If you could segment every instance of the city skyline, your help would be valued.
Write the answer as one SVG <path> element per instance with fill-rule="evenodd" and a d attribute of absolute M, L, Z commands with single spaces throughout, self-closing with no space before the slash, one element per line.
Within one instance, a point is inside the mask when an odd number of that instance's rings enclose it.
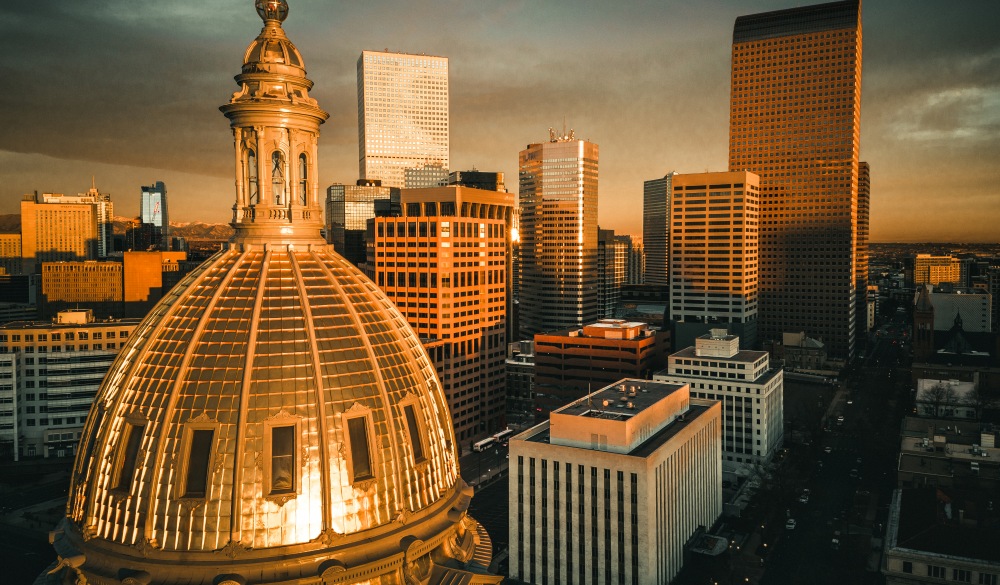
<path fill-rule="evenodd" d="M 336 115 L 324 127 L 319 185 L 353 182 L 357 174 L 356 59 L 362 49 L 387 49 L 448 57 L 451 63 L 452 167 L 515 172 L 518 151 L 563 124 L 602 147 L 599 222 L 619 233 L 641 234 L 642 181 L 673 171 L 694 172 L 726 170 L 731 26 L 737 16 L 799 6 L 801 2 L 715 2 L 697 7 L 636 2 L 617 8 L 600 3 L 531 5 L 513 2 L 487 8 L 443 5 L 437 8 L 391 3 L 335 7 L 302 1 L 292 6 L 309 16 L 290 24 L 290 34 L 303 46 L 317 47 L 307 65 L 316 97 Z M 202 7 L 192 2 L 107 4 L 9 5 L 1 8 L 5 70 L 17 91 L 0 98 L 11 119 L 0 141 L 0 213 L 16 213 L 21 194 L 33 192 L 84 193 L 93 174 L 100 192 L 111 193 L 119 215 L 137 215 L 141 186 L 160 179 L 171 186 L 172 214 L 179 221 L 227 222 L 233 192 L 231 154 L 215 110 L 231 93 L 229 65 L 251 16 L 231 0 Z M 865 39 L 860 158 L 872 164 L 871 241 L 995 241 L 1000 208 L 997 195 L 1000 111 L 1000 43 L 990 30 L 1000 6 L 977 1 L 947 12 L 932 3 L 870 2 L 864 6 Z M 441 36 L 428 15 L 444 11 L 458 24 Z"/>

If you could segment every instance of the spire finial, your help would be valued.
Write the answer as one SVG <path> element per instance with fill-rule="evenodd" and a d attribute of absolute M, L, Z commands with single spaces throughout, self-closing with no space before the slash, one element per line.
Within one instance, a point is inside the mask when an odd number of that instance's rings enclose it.
<path fill-rule="evenodd" d="M 273 21 L 282 22 L 287 18 L 288 12 L 288 6 L 286 0 L 255 0 L 255 6 L 258 14 L 264 22 Z"/>

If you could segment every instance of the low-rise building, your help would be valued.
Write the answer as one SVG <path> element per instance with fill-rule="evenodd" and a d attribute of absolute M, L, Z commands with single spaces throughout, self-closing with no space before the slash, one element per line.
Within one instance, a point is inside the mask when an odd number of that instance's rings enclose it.
<path fill-rule="evenodd" d="M 96 320 L 91 310 L 67 310 L 59 313 L 54 321 L 11 322 L 0 326 L 0 354 L 13 357 L 14 399 L 18 450 L 17 455 L 27 457 L 41 456 L 52 457 L 73 456 L 79 436 L 97 390 L 105 374 L 128 337 L 139 323 L 139 319 L 111 320 Z"/>
<path fill-rule="evenodd" d="M 684 349 L 669 356 L 667 369 L 654 375 L 653 380 L 679 384 L 689 384 L 693 397 L 721 401 L 723 420 L 723 467 L 728 471 L 738 471 L 742 468 L 768 463 L 783 443 L 783 370 L 770 367 L 768 352 L 741 350 L 739 337 L 728 333 L 725 329 L 716 329 L 695 339 L 695 346 Z"/>
<path fill-rule="evenodd" d="M 995 544 L 1000 541 L 1000 508 L 996 503 L 996 493 L 970 492 L 952 488 L 923 487 L 895 490 L 890 507 L 886 533 L 882 569 L 887 585 L 910 585 L 952 583 L 969 583 L 983 585 L 998 585 L 1000 581 L 1000 549 Z"/>
<path fill-rule="evenodd" d="M 599 583 L 668 584 L 683 566 L 683 546 L 698 529 L 710 529 L 722 512 L 720 402 L 693 398 L 688 386 L 626 378 L 579 399 L 549 414 L 548 420 L 510 439 L 509 537 L 511 578 L 528 583 Z"/>
<path fill-rule="evenodd" d="M 595 388 L 610 384 L 622 378 L 637 378 L 648 379 L 666 363 L 667 336 L 644 323 L 613 319 L 604 319 L 579 328 L 535 335 L 535 407 L 537 416 L 544 416 L 549 412 L 589 393 Z"/>

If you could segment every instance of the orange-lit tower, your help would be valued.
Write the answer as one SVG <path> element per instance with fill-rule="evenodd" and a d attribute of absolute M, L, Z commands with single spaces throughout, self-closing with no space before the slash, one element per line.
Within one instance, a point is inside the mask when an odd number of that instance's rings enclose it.
<path fill-rule="evenodd" d="M 729 167 L 731 171 L 746 170 L 760 175 L 761 205 L 759 236 L 760 241 L 759 330 L 761 341 L 780 340 L 783 332 L 805 331 L 812 337 L 822 338 L 832 354 L 846 357 L 853 353 L 856 323 L 856 268 L 859 252 L 859 203 L 858 199 L 862 54 L 861 6 L 859 0 L 850 0 L 739 17 L 735 22 L 732 52 Z"/>

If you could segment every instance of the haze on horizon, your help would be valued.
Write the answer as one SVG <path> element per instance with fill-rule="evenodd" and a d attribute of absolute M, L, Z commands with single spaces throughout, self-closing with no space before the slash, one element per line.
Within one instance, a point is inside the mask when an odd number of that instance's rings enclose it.
<path fill-rule="evenodd" d="M 684 2 L 645 0 L 626 3 L 504 0 L 486 4 L 459 1 L 343 3 L 290 0 L 290 16 L 283 26 L 304 56 L 309 77 L 317 84 L 311 93 L 331 115 L 320 136 L 320 186 L 357 180 L 356 60 L 364 48 L 444 55 L 450 58 L 452 170 L 503 170 L 509 191 L 517 192 L 517 154 L 527 143 L 547 140 L 547 128 L 565 125 L 600 146 L 600 223 L 620 233 L 641 234 L 642 182 L 674 171 L 725 170 L 727 162 L 731 35 L 736 16 L 809 4 L 784 0 Z M 17 213 L 21 194 L 35 192 L 84 193 L 94 175 L 100 191 L 111 193 L 117 215 L 137 215 L 140 186 L 161 180 L 167 183 L 172 221 L 228 222 L 233 197 L 231 133 L 218 107 L 233 93 L 243 51 L 261 28 L 247 0 L 174 0 L 83 0 L 76 2 L 6 3 L 0 7 L 0 70 L 4 70 L 7 90 L 0 97 L 6 120 L 0 138 L 0 213 Z M 1000 238 L 1000 132 L 1000 2 L 970 0 L 950 7 L 928 0 L 870 0 L 863 4 L 864 45 L 861 156 L 872 168 L 871 241 L 900 241 L 997 242 Z"/>

